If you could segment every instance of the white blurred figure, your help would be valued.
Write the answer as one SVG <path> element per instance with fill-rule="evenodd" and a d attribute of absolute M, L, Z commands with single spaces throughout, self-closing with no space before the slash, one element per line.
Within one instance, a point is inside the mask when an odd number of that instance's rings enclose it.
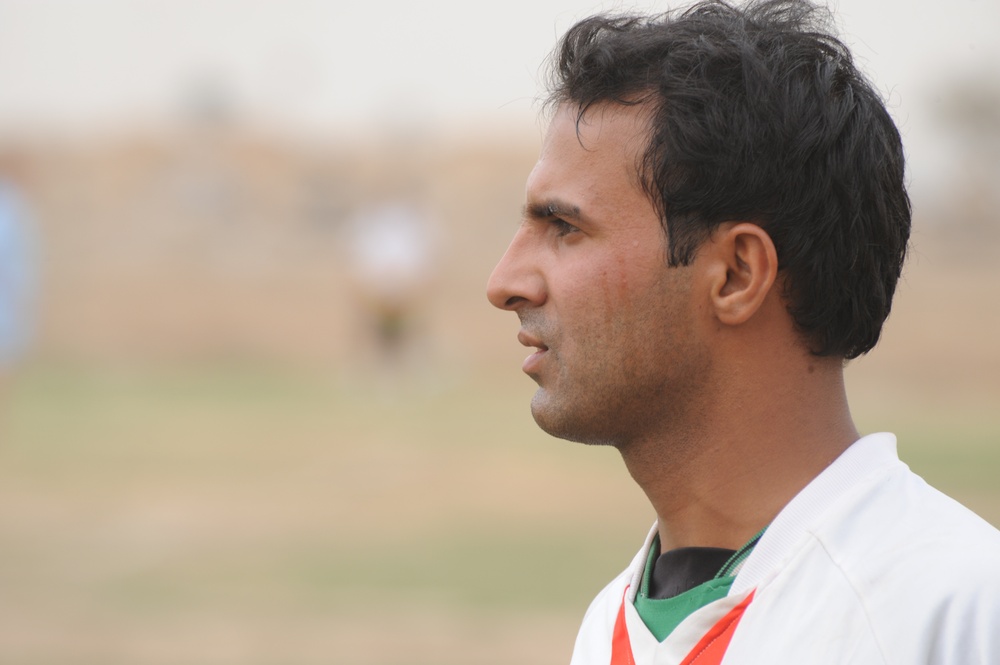
<path fill-rule="evenodd" d="M 419 342 L 419 320 L 424 298 L 432 277 L 437 235 L 428 220 L 414 204 L 393 200 L 364 210 L 352 220 L 350 250 L 351 273 L 360 302 L 368 336 L 374 344 L 377 360 L 386 370 L 395 371 L 403 367 Z"/>

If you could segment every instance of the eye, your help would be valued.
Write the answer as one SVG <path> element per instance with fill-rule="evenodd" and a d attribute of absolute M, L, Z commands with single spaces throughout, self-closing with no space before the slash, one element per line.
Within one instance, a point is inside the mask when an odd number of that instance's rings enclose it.
<path fill-rule="evenodd" d="M 558 237 L 565 236 L 579 231 L 578 228 L 559 218 L 554 217 L 549 220 L 550 223 L 554 228 Z"/>

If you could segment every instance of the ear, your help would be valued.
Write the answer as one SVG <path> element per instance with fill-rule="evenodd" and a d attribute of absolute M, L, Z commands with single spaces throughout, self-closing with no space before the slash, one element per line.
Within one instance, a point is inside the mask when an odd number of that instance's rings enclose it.
<path fill-rule="evenodd" d="M 776 281 L 778 269 L 777 253 L 771 237 L 760 227 L 749 222 L 723 223 L 714 233 L 708 244 L 711 248 L 707 257 L 711 262 L 709 270 L 711 305 L 717 319 L 725 325 L 737 326 L 749 320 L 761 307 Z"/>

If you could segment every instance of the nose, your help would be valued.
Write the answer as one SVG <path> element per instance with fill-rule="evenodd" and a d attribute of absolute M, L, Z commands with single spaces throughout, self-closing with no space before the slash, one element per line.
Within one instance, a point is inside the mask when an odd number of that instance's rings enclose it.
<path fill-rule="evenodd" d="M 514 311 L 527 306 L 540 306 L 546 299 L 545 282 L 541 267 L 537 250 L 533 247 L 530 231 L 523 225 L 516 234 L 507 250 L 493 271 L 487 283 L 487 296 L 491 304 L 500 309 Z"/>

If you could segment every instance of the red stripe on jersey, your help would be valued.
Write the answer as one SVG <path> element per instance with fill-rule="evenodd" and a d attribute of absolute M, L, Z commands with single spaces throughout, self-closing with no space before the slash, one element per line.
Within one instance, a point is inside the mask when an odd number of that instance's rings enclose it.
<path fill-rule="evenodd" d="M 720 665 L 739 622 L 746 608 L 753 598 L 754 593 L 752 592 L 740 604 L 735 607 L 721 619 L 706 633 L 695 647 L 682 662 L 681 665 Z"/>
<path fill-rule="evenodd" d="M 628 591 L 629 586 L 626 586 L 615 624 L 612 640 L 611 658 L 610 665 L 635 665 L 634 657 L 632 652 L 627 628 L 625 610 L 625 596 Z"/>
<path fill-rule="evenodd" d="M 753 591 L 745 599 L 726 614 L 706 633 L 679 665 L 720 665 L 739 622 L 746 608 L 753 599 Z M 627 627 L 625 607 L 628 587 L 626 587 L 615 623 L 612 639 L 610 665 L 635 665 Z"/>

